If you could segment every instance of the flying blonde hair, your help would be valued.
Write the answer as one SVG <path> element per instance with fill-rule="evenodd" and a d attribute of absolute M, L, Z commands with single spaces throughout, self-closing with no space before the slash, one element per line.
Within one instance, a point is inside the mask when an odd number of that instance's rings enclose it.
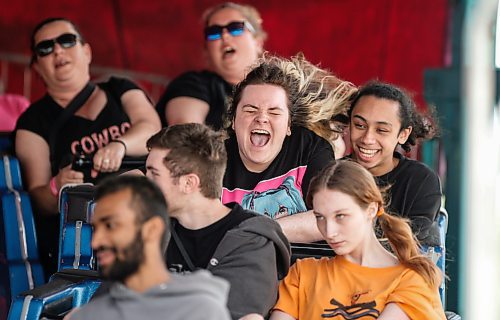
<path fill-rule="evenodd" d="M 266 53 L 250 70 L 243 81 L 236 86 L 231 104 L 227 114 L 226 128 L 230 128 L 235 115 L 237 105 L 241 99 L 242 92 L 248 85 L 269 84 L 282 87 L 287 94 L 291 122 L 291 126 L 301 126 L 309 129 L 331 142 L 338 137 L 338 133 L 331 128 L 331 122 L 338 115 L 346 115 L 352 98 L 357 91 L 356 87 L 352 83 L 340 79 L 327 70 L 321 68 L 307 61 L 302 53 L 287 59 Z"/>

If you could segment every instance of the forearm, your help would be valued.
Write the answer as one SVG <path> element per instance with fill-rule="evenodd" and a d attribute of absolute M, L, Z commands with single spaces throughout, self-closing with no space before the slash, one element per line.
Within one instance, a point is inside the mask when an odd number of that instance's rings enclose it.
<path fill-rule="evenodd" d="M 287 237 L 290 242 L 307 243 L 318 241 L 323 239 L 321 234 L 317 228 L 316 219 L 311 209 L 310 211 L 299 213 L 281 218 L 276 220 L 280 225 L 283 231 Z"/>
<path fill-rule="evenodd" d="M 32 189 L 29 193 L 40 213 L 44 215 L 53 215 L 58 214 L 58 198 L 53 195 L 51 189 L 49 185 L 44 185 Z"/>
<path fill-rule="evenodd" d="M 295 318 L 294 318 L 288 314 L 284 312 L 279 310 L 274 310 L 271 315 L 270 320 L 295 320 Z"/>
<path fill-rule="evenodd" d="M 149 138 L 160 130 L 160 125 L 146 121 L 141 121 L 132 125 L 132 126 L 122 137 L 118 138 L 123 141 L 126 145 L 126 155 L 134 156 L 138 156 L 147 154 L 146 142 Z"/>

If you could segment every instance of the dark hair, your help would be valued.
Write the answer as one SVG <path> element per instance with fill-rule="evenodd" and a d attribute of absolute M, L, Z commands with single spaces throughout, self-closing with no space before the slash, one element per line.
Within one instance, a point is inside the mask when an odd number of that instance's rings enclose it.
<path fill-rule="evenodd" d="M 212 199 L 216 199 L 221 197 L 223 177 L 226 168 L 227 156 L 224 141 L 226 137 L 225 133 L 222 131 L 217 132 L 205 125 L 193 123 L 174 125 L 163 129 L 151 137 L 147 142 L 148 149 L 156 148 L 167 149 L 171 150 L 165 157 L 163 162 L 170 172 L 173 178 L 178 178 L 183 175 L 193 173 L 199 176 L 201 193 L 206 197 Z"/>
<path fill-rule="evenodd" d="M 144 176 L 124 175 L 113 176 L 103 180 L 97 187 L 95 194 L 95 201 L 98 201 L 104 197 L 111 194 L 126 190 L 130 190 L 131 194 L 131 198 L 128 206 L 133 209 L 136 215 L 136 222 L 140 227 L 145 222 L 154 217 L 160 217 L 165 224 L 165 228 L 161 245 L 161 249 L 165 251 L 170 237 L 169 220 L 166 200 L 161 190 L 154 183 Z"/>
<path fill-rule="evenodd" d="M 411 126 L 412 130 L 407 140 L 401 147 L 407 152 L 420 140 L 430 139 L 438 134 L 438 126 L 436 121 L 431 113 L 425 115 L 418 112 L 415 103 L 409 94 L 403 89 L 391 84 L 373 80 L 361 87 L 352 102 L 349 111 L 349 117 L 351 117 L 352 112 L 360 98 L 364 96 L 374 96 L 380 98 L 398 102 L 399 104 L 399 117 L 401 124 L 400 131 Z"/>
<path fill-rule="evenodd" d="M 336 116 L 347 112 L 350 99 L 356 90 L 355 86 L 338 78 L 328 71 L 320 68 L 307 61 L 303 55 L 299 54 L 289 59 L 265 54 L 257 63 L 246 76 L 235 88 L 232 101 L 228 111 L 225 123 L 225 128 L 232 132 L 231 125 L 235 118 L 237 106 L 241 99 L 244 89 L 250 85 L 268 84 L 278 86 L 284 89 L 286 93 L 291 125 L 305 127 L 328 140 L 335 139 L 337 134 L 330 129 L 330 121 Z"/>
<path fill-rule="evenodd" d="M 336 190 L 350 196 L 361 208 L 366 209 L 372 203 L 376 203 L 381 211 L 384 207 L 384 198 L 371 173 L 361 165 L 354 161 L 350 160 L 340 160 L 329 164 L 311 180 L 306 199 L 307 204 L 312 207 L 314 195 L 319 191 L 325 189 L 332 190 Z M 407 219 L 393 215 L 386 212 L 377 217 L 381 228 L 395 252 L 400 263 L 418 273 L 433 287 L 437 288 L 441 281 L 441 275 L 440 271 L 433 262 L 421 253 L 418 242 L 411 229 Z"/>
<path fill-rule="evenodd" d="M 32 64 L 37 60 L 37 56 L 35 52 L 35 37 L 38 31 L 42 29 L 45 26 L 51 23 L 60 21 L 69 23 L 72 26 L 76 33 L 79 39 L 82 44 L 86 44 L 83 36 L 78 26 L 70 20 L 66 18 L 60 17 L 52 17 L 43 20 L 39 23 L 36 25 L 31 34 L 30 39 L 30 46 L 32 53 L 31 61 L 30 64 Z"/>

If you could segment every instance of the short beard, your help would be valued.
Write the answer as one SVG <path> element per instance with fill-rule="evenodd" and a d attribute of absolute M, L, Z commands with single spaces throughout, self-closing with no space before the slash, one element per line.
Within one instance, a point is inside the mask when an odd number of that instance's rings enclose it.
<path fill-rule="evenodd" d="M 106 279 L 114 281 L 118 281 L 123 283 L 128 277 L 136 273 L 141 265 L 144 261 L 144 245 L 140 230 L 136 234 L 135 239 L 133 239 L 129 246 L 121 250 L 118 250 L 115 247 L 116 256 L 115 260 L 111 266 L 106 270 L 101 269 L 101 273 Z M 123 257 L 121 258 L 118 257 L 118 252 L 120 251 Z"/>

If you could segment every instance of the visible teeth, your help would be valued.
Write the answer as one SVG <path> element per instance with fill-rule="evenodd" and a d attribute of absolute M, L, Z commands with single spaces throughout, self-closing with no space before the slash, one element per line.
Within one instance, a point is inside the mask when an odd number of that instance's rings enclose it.
<path fill-rule="evenodd" d="M 60 67 L 66 65 L 67 63 L 67 61 L 62 61 L 57 63 L 56 62 L 56 67 Z"/>
<path fill-rule="evenodd" d="M 262 134 L 264 134 L 269 135 L 270 133 L 268 131 L 260 129 L 255 129 L 251 131 L 251 133 Z"/>
<path fill-rule="evenodd" d="M 235 52 L 235 49 L 231 47 L 226 47 L 223 49 L 224 53 L 224 54 L 231 53 Z"/>
<path fill-rule="evenodd" d="M 370 158 L 374 157 L 378 150 L 368 149 L 363 148 L 359 147 L 359 150 L 362 155 L 366 158 Z"/>
<path fill-rule="evenodd" d="M 362 153 L 367 154 L 373 155 L 374 154 L 378 152 L 378 150 L 366 149 L 360 147 L 359 149 Z"/>

